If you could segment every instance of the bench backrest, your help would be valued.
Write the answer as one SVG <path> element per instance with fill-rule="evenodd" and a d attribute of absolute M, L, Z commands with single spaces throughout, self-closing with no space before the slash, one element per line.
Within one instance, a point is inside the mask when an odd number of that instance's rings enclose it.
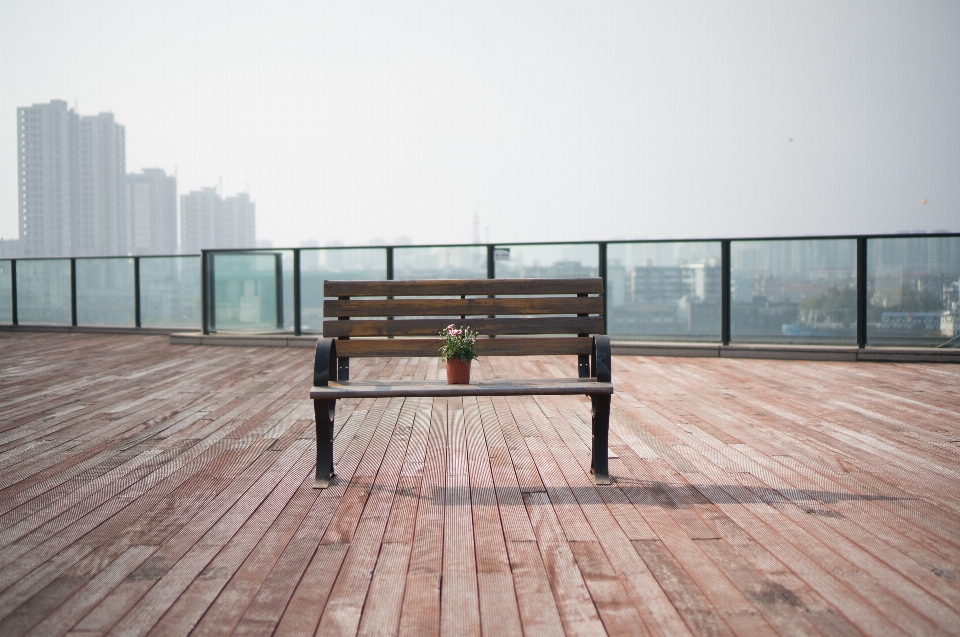
<path fill-rule="evenodd" d="M 479 333 L 478 352 L 481 356 L 545 354 L 571 354 L 586 356 L 592 354 L 595 334 L 604 334 L 602 278 L 578 278 L 574 279 L 505 279 L 384 281 L 324 281 L 323 336 L 337 338 L 336 353 L 337 357 L 406 356 L 439 356 L 440 332 L 448 325 L 469 326 Z"/>

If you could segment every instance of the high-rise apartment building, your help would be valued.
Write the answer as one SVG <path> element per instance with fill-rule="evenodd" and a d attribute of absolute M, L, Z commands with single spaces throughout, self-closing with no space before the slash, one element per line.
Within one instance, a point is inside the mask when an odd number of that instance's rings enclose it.
<path fill-rule="evenodd" d="M 47 104 L 38 104 L 17 109 L 19 227 L 21 256 L 70 256 L 72 252 L 72 212 L 76 195 L 77 163 L 74 159 L 79 145 L 79 118 L 65 101 L 55 100 Z"/>
<path fill-rule="evenodd" d="M 113 113 L 102 113 L 94 116 L 79 117 L 78 175 L 78 194 L 71 222 L 72 244 L 71 256 L 90 256 L 127 254 L 130 250 L 130 227 L 127 221 L 125 148 L 125 128 L 115 122 Z"/>
<path fill-rule="evenodd" d="M 241 193 L 223 200 L 217 193 L 216 188 L 208 187 L 181 196 L 181 254 L 197 254 L 202 249 L 254 248 L 256 243 L 255 226 L 255 205 L 247 193 Z"/>
<path fill-rule="evenodd" d="M 182 195 L 180 199 L 180 209 L 181 223 L 180 227 L 181 237 L 180 246 L 182 254 L 199 254 L 201 249 L 215 248 L 215 227 L 223 202 L 217 193 L 216 188 L 208 187 Z"/>
<path fill-rule="evenodd" d="M 255 205 L 251 200 L 248 193 L 240 193 L 234 196 L 226 198 L 221 209 L 221 215 L 216 228 L 216 243 L 218 248 L 254 248 L 256 243 L 255 230 Z"/>
<path fill-rule="evenodd" d="M 167 175 L 164 170 L 156 168 L 146 168 L 139 174 L 127 174 L 126 181 L 127 218 L 130 231 L 130 251 L 136 255 L 161 254 L 175 254 L 177 250 L 177 186 L 175 177 Z"/>
<path fill-rule="evenodd" d="M 130 235 L 125 198 L 125 131 L 109 112 L 80 118 L 63 100 L 54 100 L 49 103 L 17 108 L 18 145 L 18 182 L 20 247 L 22 256 L 72 256 L 125 254 L 129 251 Z"/>

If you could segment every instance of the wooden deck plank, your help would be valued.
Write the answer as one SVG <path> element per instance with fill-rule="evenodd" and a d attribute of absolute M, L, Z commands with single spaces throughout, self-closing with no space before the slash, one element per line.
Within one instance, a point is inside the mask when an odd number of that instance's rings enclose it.
<path fill-rule="evenodd" d="M 400 620 L 399 635 L 438 635 L 440 630 L 441 600 L 442 553 L 445 510 L 442 495 L 446 485 L 446 437 L 447 423 L 446 400 L 432 400 L 429 429 L 427 435 L 419 504 L 406 580 Z"/>
<path fill-rule="evenodd" d="M 951 635 L 960 621 L 960 370 L 949 365 L 615 357 L 610 443 L 611 485 L 596 486 L 589 475 L 590 401 L 582 396 L 348 399 L 338 402 L 334 451 L 338 476 L 325 491 L 312 489 L 314 436 L 309 392 L 313 352 L 296 348 L 218 348 L 171 346 L 164 337 L 0 332 L 0 631 L 3 635 L 232 634 L 563 634 L 574 632 L 605 634 Z M 480 358 L 476 379 L 575 377 L 577 360 L 569 355 Z M 442 372 L 437 357 L 352 360 L 351 377 L 359 381 L 436 380 Z"/>
<path fill-rule="evenodd" d="M 470 496 L 472 507 L 472 526 L 475 539 L 475 551 L 479 612 L 479 626 L 485 635 L 522 634 L 522 628 L 514 583 L 509 561 L 493 477 L 490 452 L 487 444 L 486 431 L 499 429 L 499 421 L 485 421 L 477 398 L 463 400 L 469 470 Z"/>

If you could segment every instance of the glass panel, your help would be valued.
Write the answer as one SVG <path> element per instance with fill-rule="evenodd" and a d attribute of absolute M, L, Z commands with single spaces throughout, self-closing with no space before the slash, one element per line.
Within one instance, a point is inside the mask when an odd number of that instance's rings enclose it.
<path fill-rule="evenodd" d="M 322 332 L 323 280 L 386 280 L 386 250 L 382 248 L 374 248 L 328 249 L 301 249 L 301 301 L 302 331 L 307 332 L 318 333 Z"/>
<path fill-rule="evenodd" d="M 867 345 L 910 346 L 960 346 L 960 322 L 958 318 L 958 296 L 960 292 L 960 237 L 911 237 L 899 238 L 869 239 L 867 249 L 868 271 L 868 312 Z"/>
<path fill-rule="evenodd" d="M 9 260 L 0 260 L 0 323 L 12 324 L 12 281 L 11 277 L 12 271 L 12 262 Z"/>
<path fill-rule="evenodd" d="M 69 259 L 17 260 L 18 316 L 18 322 L 22 324 L 71 324 L 71 304 L 70 263 Z"/>
<path fill-rule="evenodd" d="M 856 241 L 852 239 L 811 239 L 774 241 L 731 241 L 731 340 L 742 342 L 769 342 L 807 344 L 856 344 Z"/>
<path fill-rule="evenodd" d="M 270 251 L 268 252 L 217 253 L 211 254 L 214 274 L 213 289 L 215 309 L 211 327 L 216 331 L 253 331 L 266 332 L 283 330 L 290 321 L 289 304 L 285 298 L 284 269 L 288 272 L 292 269 L 292 256 L 289 265 L 284 263 L 284 251 Z"/>
<path fill-rule="evenodd" d="M 399 280 L 424 279 L 470 279 L 487 278 L 486 257 L 486 246 L 456 246 L 454 247 L 394 247 L 394 279 Z"/>
<path fill-rule="evenodd" d="M 599 270 L 599 244 L 558 244 L 556 245 L 510 245 L 496 246 L 494 255 L 495 261 L 495 275 L 497 279 L 512 278 L 574 278 L 597 277 Z"/>
<path fill-rule="evenodd" d="M 134 306 L 134 267 L 132 258 L 103 258 L 87 259 L 76 259 L 77 325 L 101 325 L 134 327 L 135 323 Z"/>
<path fill-rule="evenodd" d="M 719 242 L 670 242 L 666 243 L 617 243 L 607 245 L 607 292 L 608 332 L 615 337 L 650 340 L 719 341 L 721 334 L 721 247 Z"/>
<path fill-rule="evenodd" d="M 201 264 L 200 257 L 191 255 L 174 257 L 140 257 L 141 326 L 146 327 L 179 327 L 200 329 L 202 320 L 201 277 Z"/>

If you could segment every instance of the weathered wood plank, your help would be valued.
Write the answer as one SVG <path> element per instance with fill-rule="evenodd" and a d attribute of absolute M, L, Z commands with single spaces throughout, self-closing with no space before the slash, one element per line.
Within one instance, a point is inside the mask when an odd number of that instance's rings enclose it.
<path fill-rule="evenodd" d="M 478 298 L 454 299 L 433 298 L 427 299 L 374 299 L 352 300 L 324 300 L 323 311 L 325 317 L 417 317 L 440 316 L 458 320 L 460 316 L 477 317 L 508 315 L 552 315 L 601 314 L 603 310 L 603 297 L 594 296 L 588 297 Z"/>
<path fill-rule="evenodd" d="M 324 295 L 328 297 L 355 296 L 404 296 L 425 295 L 429 296 L 492 295 L 582 294 L 603 294 L 603 280 L 599 278 L 575 278 L 573 279 L 511 279 L 425 280 L 364 281 L 328 280 L 324 281 Z"/>
<path fill-rule="evenodd" d="M 378 320 L 325 320 L 322 327 L 324 337 L 383 337 L 412 336 L 438 336 L 452 321 L 459 326 L 468 326 L 482 336 L 501 335 L 560 334 L 596 334 L 603 333 L 604 327 L 602 317 L 545 317 L 540 316 L 524 318 L 498 318 L 472 317 L 468 319 L 402 319 L 390 321 Z"/>
<path fill-rule="evenodd" d="M 509 337 L 493 339 L 482 338 L 477 341 L 477 351 L 480 356 L 511 356 L 537 354 L 544 355 L 568 355 L 591 354 L 594 340 L 590 337 L 539 337 L 535 338 Z M 416 357 L 439 356 L 440 346 L 439 339 L 412 338 L 408 339 L 373 340 L 341 340 L 337 342 L 337 355 L 343 357 Z"/>

